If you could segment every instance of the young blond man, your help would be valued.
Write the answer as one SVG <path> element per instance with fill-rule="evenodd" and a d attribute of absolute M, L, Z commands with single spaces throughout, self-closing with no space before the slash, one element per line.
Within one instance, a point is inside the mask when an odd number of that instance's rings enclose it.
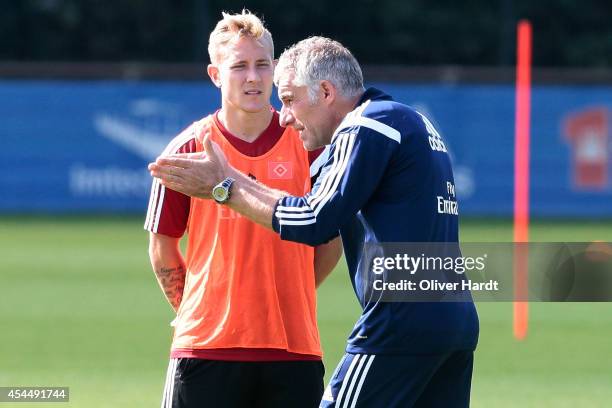
<path fill-rule="evenodd" d="M 225 205 L 229 198 L 232 179 L 218 186 L 215 201 L 191 198 L 165 187 L 156 179 L 153 183 L 145 229 L 150 231 L 150 259 L 161 287 L 177 314 L 162 407 L 317 407 L 323 392 L 323 373 L 322 356 L 316 320 L 316 287 L 334 267 L 342 251 L 337 239 L 316 248 L 280 240 L 276 234 L 238 214 Z M 218 144 L 232 165 L 267 186 L 299 195 L 311 189 L 311 176 L 317 173 L 316 162 L 325 162 L 305 150 L 296 130 L 280 127 L 278 114 L 270 105 L 274 68 L 272 36 L 255 15 L 243 10 L 241 14 L 224 14 L 210 35 L 208 75 L 221 92 L 221 109 L 189 126 L 168 145 L 164 154 L 198 152 L 203 150 L 203 138 L 206 133 Z M 178 242 L 186 230 L 189 234 L 185 258 L 181 252 Z"/>

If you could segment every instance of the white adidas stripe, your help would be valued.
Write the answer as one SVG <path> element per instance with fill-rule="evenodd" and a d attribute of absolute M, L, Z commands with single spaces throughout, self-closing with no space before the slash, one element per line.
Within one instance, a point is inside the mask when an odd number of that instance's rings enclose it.
<path fill-rule="evenodd" d="M 167 397 L 168 377 L 169 377 L 171 362 L 172 364 L 172 360 L 170 360 L 167 370 L 164 384 L 164 388 L 163 390 L 161 404 L 160 408 L 165 408 Z"/>
<path fill-rule="evenodd" d="M 275 215 L 281 224 L 284 219 L 301 219 L 314 218 L 315 216 L 312 210 L 308 206 L 298 207 L 293 207 L 277 206 L 277 210 L 275 213 Z"/>
<path fill-rule="evenodd" d="M 344 175 L 346 169 L 348 165 L 354 144 L 356 138 L 354 134 L 348 137 L 348 145 L 346 151 L 344 155 L 344 159 L 338 172 L 338 174 L 335 178 L 334 183 L 328 193 L 323 198 L 319 203 L 315 204 L 313 209 L 316 216 L 327 203 L 338 189 L 340 182 Z"/>
<path fill-rule="evenodd" d="M 154 179 L 152 186 L 150 205 L 149 206 L 147 215 L 148 219 L 148 223 L 146 227 L 147 230 L 152 231 L 153 229 L 154 221 L 158 203 L 159 190 L 161 185 L 158 179 Z"/>
<path fill-rule="evenodd" d="M 364 102 L 364 103 L 354 110 L 354 117 L 358 117 L 362 116 L 363 113 L 367 107 L 371 102 L 371 100 L 369 99 Z"/>
<path fill-rule="evenodd" d="M 172 367 L 174 363 L 175 362 L 171 359 L 169 362 L 164 390 L 164 393 L 162 403 L 162 408 L 166 408 L 168 404 L 168 391 L 170 384 L 170 376 L 172 372 Z"/>
<path fill-rule="evenodd" d="M 339 181 L 342 180 L 344 163 L 347 162 L 350 156 L 352 148 L 351 139 L 354 139 L 355 135 L 353 134 L 345 133 L 340 136 L 338 143 L 340 152 L 338 156 L 338 161 L 334 167 L 326 175 L 328 183 L 325 189 L 322 189 L 317 192 L 317 197 L 310 201 L 310 205 L 316 214 L 316 209 L 320 202 L 331 193 L 333 194 Z"/>
<path fill-rule="evenodd" d="M 353 358 L 345 376 L 344 377 L 338 396 L 336 400 L 336 407 L 339 407 L 339 405 L 345 393 L 347 384 L 355 367 L 355 366 L 359 361 L 361 356 L 362 355 L 358 354 Z"/>
<path fill-rule="evenodd" d="M 367 359 L 367 356 L 363 356 L 360 360 L 359 364 L 357 367 L 355 374 L 350 380 L 350 384 L 346 394 L 346 398 L 343 403 L 342 408 L 347 408 L 352 396 L 352 392 L 354 388 L 358 378 L 360 378 L 362 368 Z M 338 407 L 340 403 L 340 399 L 337 403 Z"/>
<path fill-rule="evenodd" d="M 312 210 L 308 207 L 291 207 L 283 206 L 279 205 L 278 207 L 277 205 L 277 210 L 281 212 L 301 212 L 308 211 L 312 212 Z"/>
<path fill-rule="evenodd" d="M 349 147 L 351 139 L 354 139 L 354 135 L 344 133 L 346 134 L 341 134 L 337 143 L 337 149 L 334 153 L 334 159 L 332 168 L 325 175 L 325 177 L 320 187 L 315 194 L 308 198 L 308 202 L 310 206 L 315 212 L 317 214 L 316 210 L 317 204 L 321 202 L 332 190 L 332 193 L 342 177 L 342 171 L 343 165 L 350 155 Z"/>
<path fill-rule="evenodd" d="M 297 226 L 314 224 L 317 216 L 324 206 L 331 198 L 336 191 L 348 164 L 355 140 L 355 134 L 347 134 L 342 135 L 337 142 L 337 148 L 334 154 L 334 161 L 331 170 L 325 174 L 325 177 L 316 193 L 306 199 L 311 208 L 309 210 L 307 206 L 297 207 L 300 212 L 296 214 L 285 214 L 282 210 L 289 207 L 281 206 L 277 207 L 276 217 L 279 219 L 279 225 L 293 225 Z M 287 221 L 287 219 L 301 219 L 305 221 Z"/>
<path fill-rule="evenodd" d="M 177 366 L 178 359 L 170 359 L 167 372 L 166 379 L 166 383 L 165 383 L 163 396 L 161 404 L 161 408 L 172 408 L 172 401 L 175 375 Z"/>
<path fill-rule="evenodd" d="M 312 177 L 318 173 L 319 171 L 327 161 L 329 157 L 330 145 L 327 145 L 314 162 L 311 164 L 310 169 L 310 177 Z"/>
<path fill-rule="evenodd" d="M 153 232 L 157 233 L 161 216 L 161 212 L 163 207 L 166 187 L 160 184 L 160 190 L 159 188 L 160 193 L 159 195 L 157 211 L 155 216 L 153 228 L 152 227 Z"/>
<path fill-rule="evenodd" d="M 337 190 L 347 168 L 356 138 L 356 133 L 341 132 L 342 129 L 353 127 L 365 127 L 373 130 L 401 144 L 401 133 L 394 128 L 376 120 L 361 116 L 369 104 L 370 99 L 355 110 L 349 113 L 336 130 L 332 142 L 335 147 L 331 168 L 324 176 L 316 192 L 306 198 L 307 205 L 296 207 L 278 206 L 275 215 L 279 220 L 279 225 L 309 225 L 316 222 L 316 217 L 329 201 Z"/>
<path fill-rule="evenodd" d="M 145 221 L 144 228 L 145 230 L 149 230 L 149 226 L 151 217 L 151 208 L 152 204 L 154 201 L 154 193 L 156 186 L 157 179 L 153 178 L 151 186 L 151 190 L 150 197 L 147 209 L 147 213 Z"/>
<path fill-rule="evenodd" d="M 310 218 L 312 219 L 304 220 L 294 220 L 296 221 L 288 220 L 279 220 L 279 224 L 282 225 L 295 226 L 299 226 L 308 225 L 316 223 L 316 218 Z"/>
<path fill-rule="evenodd" d="M 336 138 L 339 133 L 344 129 L 351 126 L 350 123 L 353 119 L 362 115 L 364 111 L 371 101 L 372 100 L 367 100 L 360 106 L 348 114 L 334 131 L 334 135 L 332 138 L 332 142 Z"/>
<path fill-rule="evenodd" d="M 370 128 L 399 143 L 401 143 L 401 135 L 399 131 L 390 126 L 371 118 L 363 117 L 363 113 L 371 101 L 372 100 L 367 100 L 360 106 L 346 116 L 336 130 L 336 132 L 340 132 L 344 129 L 359 126 Z"/>
<path fill-rule="evenodd" d="M 145 229 L 157 234 L 162 210 L 164 202 L 163 202 L 165 194 L 165 187 L 158 182 L 160 181 L 154 178 L 151 189 L 151 194 L 145 222 Z M 172 140 L 169 143 L 162 153 L 162 155 L 174 154 L 178 152 L 178 150 L 191 140 L 195 138 L 195 126 L 197 122 L 196 121 Z"/>
<path fill-rule="evenodd" d="M 352 125 L 366 127 L 371 129 L 397 142 L 397 143 L 401 143 L 401 136 L 400 132 L 390 126 L 383 123 L 370 118 L 365 117 L 361 116 L 350 122 L 348 126 Z"/>
<path fill-rule="evenodd" d="M 330 181 L 335 170 L 339 165 L 340 160 L 339 160 L 341 149 L 342 151 L 343 140 L 341 140 L 334 153 L 334 159 L 332 168 L 325 176 L 319 188 L 315 194 L 308 197 L 307 202 L 309 205 L 298 207 L 294 207 L 278 206 L 275 214 L 281 225 L 306 225 L 311 224 L 314 222 L 302 223 L 285 223 L 284 218 L 291 218 L 295 219 L 298 218 L 309 218 L 315 215 L 312 209 L 312 200 L 318 196 L 322 190 L 325 190 L 332 186 L 332 181 Z M 286 214 L 283 212 L 299 212 L 299 217 L 291 214 Z"/>
<path fill-rule="evenodd" d="M 365 382 L 366 377 L 375 357 L 375 355 L 370 355 L 369 358 L 364 370 L 359 381 L 357 388 L 353 397 L 353 401 L 350 407 L 351 408 L 355 408 L 359 396 L 364 382 Z"/>
<path fill-rule="evenodd" d="M 278 210 L 275 214 L 276 217 L 280 219 L 280 218 L 285 219 L 297 219 L 314 218 L 314 214 L 312 212 L 310 213 L 286 213 L 278 212 Z"/>
<path fill-rule="evenodd" d="M 318 198 L 322 193 L 328 189 L 332 182 L 331 177 L 336 171 L 339 165 L 339 159 L 341 154 L 342 148 L 342 140 L 335 143 L 335 148 L 333 156 L 332 164 L 330 168 L 323 177 L 319 186 L 317 190 L 311 195 L 307 199 L 308 204 L 312 207 L 313 206 L 312 202 Z"/>
<path fill-rule="evenodd" d="M 175 363 L 173 368 L 173 372 L 172 372 L 170 385 L 169 396 L 169 400 L 168 408 L 172 408 L 172 404 L 174 393 L 174 389 L 176 372 L 179 359 L 175 359 Z"/>
<path fill-rule="evenodd" d="M 424 115 L 419 112 L 417 112 L 422 119 L 426 127 L 426 130 L 430 135 L 440 137 L 440 135 L 437 131 L 434 126 L 428 118 Z"/>

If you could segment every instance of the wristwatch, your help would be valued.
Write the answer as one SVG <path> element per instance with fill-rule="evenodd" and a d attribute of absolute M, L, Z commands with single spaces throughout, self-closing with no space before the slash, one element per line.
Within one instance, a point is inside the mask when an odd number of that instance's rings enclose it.
<path fill-rule="evenodd" d="M 215 186 L 212 190 L 212 196 L 215 201 L 220 204 L 224 204 L 229 200 L 230 196 L 230 190 L 232 186 L 235 181 L 236 180 L 230 177 L 227 177 L 221 182 Z"/>

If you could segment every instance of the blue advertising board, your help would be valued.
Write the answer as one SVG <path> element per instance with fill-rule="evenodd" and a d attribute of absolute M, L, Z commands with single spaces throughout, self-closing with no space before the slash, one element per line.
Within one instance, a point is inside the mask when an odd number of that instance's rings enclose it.
<path fill-rule="evenodd" d="M 0 138 L 3 147 L 0 151 L 0 212 L 10 213 L 125 212 L 145 212 L 151 180 L 145 165 L 154 159 L 173 137 L 192 122 L 214 111 L 221 104 L 218 89 L 204 82 L 42 81 L 0 81 Z M 535 86 L 532 92 L 531 159 L 530 203 L 533 216 L 612 217 L 611 148 L 612 87 L 574 86 Z M 453 159 L 461 215 L 494 216 L 510 216 L 513 208 L 514 158 L 514 89 L 511 85 L 383 84 L 373 84 L 393 95 L 395 99 L 413 106 L 430 118 L 444 138 Z"/>

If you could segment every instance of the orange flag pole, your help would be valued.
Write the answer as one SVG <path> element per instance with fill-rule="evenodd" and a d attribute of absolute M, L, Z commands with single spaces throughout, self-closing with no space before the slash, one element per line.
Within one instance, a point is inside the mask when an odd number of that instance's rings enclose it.
<path fill-rule="evenodd" d="M 514 242 L 519 244 L 515 244 L 514 259 L 514 291 L 515 299 L 514 303 L 513 328 L 515 338 L 521 340 L 526 337 L 528 326 L 528 304 L 527 300 L 528 262 L 527 244 L 521 244 L 529 242 L 529 206 L 530 116 L 531 78 L 532 32 L 530 21 L 522 20 L 518 22 L 517 39 L 516 93 L 515 108 L 515 146 L 514 215 Z"/>

